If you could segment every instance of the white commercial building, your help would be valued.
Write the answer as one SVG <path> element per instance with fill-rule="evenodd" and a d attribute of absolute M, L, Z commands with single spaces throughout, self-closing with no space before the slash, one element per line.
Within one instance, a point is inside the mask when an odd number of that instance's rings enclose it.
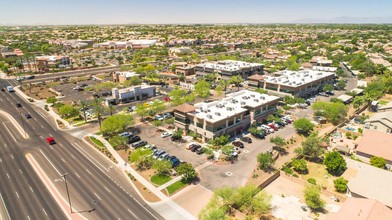
<path fill-rule="evenodd" d="M 255 74 L 263 74 L 263 71 L 264 65 L 259 63 L 250 63 L 241 61 L 229 60 L 225 60 L 223 61 L 213 62 L 209 62 L 196 65 L 195 68 L 196 75 L 203 76 L 213 73 L 217 73 L 221 76 L 220 77 L 225 79 L 230 78 L 230 77 L 235 75 L 239 75 L 243 77 L 247 77 L 252 75 Z"/>

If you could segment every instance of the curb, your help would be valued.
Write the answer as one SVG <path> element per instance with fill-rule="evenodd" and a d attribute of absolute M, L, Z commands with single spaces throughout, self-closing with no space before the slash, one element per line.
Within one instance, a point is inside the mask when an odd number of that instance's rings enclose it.
<path fill-rule="evenodd" d="M 23 137 L 28 140 L 29 136 L 26 131 L 25 133 L 24 130 L 22 128 L 13 116 L 12 117 L 9 113 L 2 110 L 0 110 L 0 114 L 1 114 L 8 118 L 15 127 L 18 130 L 22 137 Z"/>

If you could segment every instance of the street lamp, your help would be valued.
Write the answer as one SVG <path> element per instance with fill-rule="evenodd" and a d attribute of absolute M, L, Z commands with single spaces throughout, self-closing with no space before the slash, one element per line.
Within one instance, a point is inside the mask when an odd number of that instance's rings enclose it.
<path fill-rule="evenodd" d="M 60 177 L 64 177 L 62 178 L 64 179 L 67 193 L 68 201 L 69 201 L 70 211 L 71 215 L 73 213 L 72 210 L 71 202 L 68 188 L 66 176 L 69 174 L 67 173 L 64 174 Z"/>

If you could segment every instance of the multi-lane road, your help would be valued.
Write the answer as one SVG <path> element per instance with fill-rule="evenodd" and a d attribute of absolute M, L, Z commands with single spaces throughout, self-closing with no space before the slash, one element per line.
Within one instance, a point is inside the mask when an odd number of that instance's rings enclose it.
<path fill-rule="evenodd" d="M 55 128 L 53 119 L 42 110 L 28 103 L 16 94 L 17 93 L 0 92 L 0 109 L 9 113 L 16 119 L 29 135 L 28 139 L 23 138 L 8 118 L 1 116 L 0 121 L 0 176 L 2 180 L 0 187 L 0 192 L 9 213 L 12 219 L 67 219 L 49 192 L 34 171 L 25 156 L 28 152 L 32 155 L 65 199 L 67 197 L 64 180 L 60 176 L 68 172 L 67 180 L 73 210 L 81 213 L 89 219 L 162 219 L 162 217 L 141 200 L 129 183 L 126 176 L 109 161 L 90 147 L 86 145 L 83 141 Z M 51 135 L 58 143 L 51 146 L 46 143 L 45 139 Z M 11 83 L 0 79 L 0 88 L 4 88 Z M 24 118 L 26 113 L 32 115 L 31 119 Z M 16 103 L 22 103 L 22 108 L 16 107 Z"/>

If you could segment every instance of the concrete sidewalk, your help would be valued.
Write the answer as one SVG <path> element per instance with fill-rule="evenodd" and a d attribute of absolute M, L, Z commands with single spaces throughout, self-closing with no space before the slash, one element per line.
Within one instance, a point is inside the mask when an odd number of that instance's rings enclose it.
<path fill-rule="evenodd" d="M 116 160 L 118 163 L 118 167 L 123 170 L 131 174 L 138 181 L 159 198 L 161 199 L 163 204 L 166 208 L 161 210 L 156 210 L 160 214 L 166 219 L 182 219 L 186 220 L 193 219 L 197 218 L 191 214 L 180 206 L 174 202 L 157 188 L 148 181 L 137 172 L 125 161 L 121 157 L 107 141 L 101 136 L 91 134 L 91 136 L 101 141 Z M 151 206 L 156 208 L 158 206 Z"/>

